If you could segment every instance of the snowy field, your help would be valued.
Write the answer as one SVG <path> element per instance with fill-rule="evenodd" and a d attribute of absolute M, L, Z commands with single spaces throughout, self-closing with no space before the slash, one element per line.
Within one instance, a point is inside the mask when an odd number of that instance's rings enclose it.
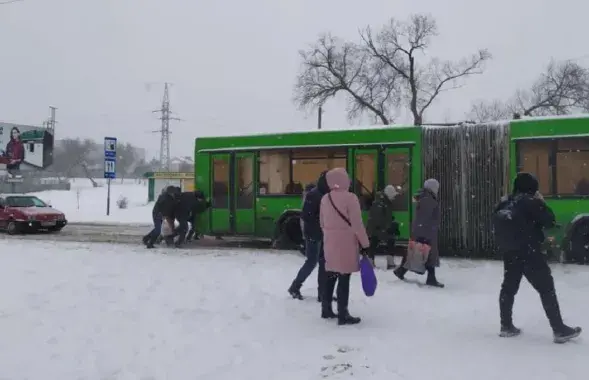
<path fill-rule="evenodd" d="M 525 282 L 515 303 L 515 323 L 524 329 L 524 335 L 513 339 L 499 339 L 497 298 L 503 268 L 498 263 L 446 260 L 440 270 L 440 279 L 446 282 L 446 289 L 433 289 L 397 282 L 391 272 L 379 271 L 379 290 L 370 300 L 362 294 L 358 276 L 353 277 L 350 312 L 363 318 L 361 325 L 338 327 L 334 321 L 321 320 L 315 297 L 315 273 L 303 289 L 304 294 L 313 297 L 301 302 L 289 298 L 286 289 L 303 259 L 298 255 L 263 252 L 219 250 L 163 251 L 130 246 L 71 243 L 47 243 L 13 240 L 0 242 L 0 287 L 3 291 L 0 312 L 0 379 L 61 380 L 87 379 L 260 380 L 355 379 L 410 380 L 586 380 L 589 344 L 583 340 L 555 346 L 537 294 Z M 584 325 L 589 314 L 589 268 L 576 266 L 554 266 L 554 273 L 566 323 Z"/>
<path fill-rule="evenodd" d="M 135 180 L 123 180 L 118 179 L 111 182 L 111 200 L 110 215 L 106 217 L 107 191 L 106 180 L 102 179 L 95 180 L 102 186 L 94 188 L 88 179 L 79 178 L 71 180 L 71 191 L 46 191 L 32 194 L 49 203 L 55 208 L 65 213 L 69 222 L 100 223 L 150 224 L 152 224 L 151 214 L 153 203 L 148 204 L 147 200 L 148 196 L 147 180 L 143 180 L 139 183 Z M 118 209 L 117 200 L 121 197 L 125 197 L 128 201 L 128 209 Z"/>

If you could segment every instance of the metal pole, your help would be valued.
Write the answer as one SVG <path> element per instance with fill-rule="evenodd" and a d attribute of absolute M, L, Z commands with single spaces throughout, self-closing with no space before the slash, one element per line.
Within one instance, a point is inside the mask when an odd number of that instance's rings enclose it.
<path fill-rule="evenodd" d="M 322 126 L 322 106 L 319 106 L 318 109 L 318 129 L 320 130 Z"/>
<path fill-rule="evenodd" d="M 107 182 L 107 200 L 106 211 L 106 215 L 109 216 L 110 214 L 110 206 L 111 188 L 111 179 L 108 179 Z"/>

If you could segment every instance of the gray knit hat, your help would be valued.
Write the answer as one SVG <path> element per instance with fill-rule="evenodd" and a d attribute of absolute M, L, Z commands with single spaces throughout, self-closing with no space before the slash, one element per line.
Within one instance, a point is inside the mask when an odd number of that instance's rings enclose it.
<path fill-rule="evenodd" d="M 424 188 L 428 190 L 429 190 L 436 195 L 438 194 L 440 186 L 438 180 L 431 178 L 429 179 L 427 179 L 424 183 Z"/>

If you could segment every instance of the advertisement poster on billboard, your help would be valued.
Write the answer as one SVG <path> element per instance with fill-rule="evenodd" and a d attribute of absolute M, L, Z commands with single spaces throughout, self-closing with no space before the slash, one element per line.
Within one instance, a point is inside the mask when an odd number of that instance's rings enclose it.
<path fill-rule="evenodd" d="M 43 127 L 0 122 L 0 179 L 11 181 L 15 181 L 22 180 L 23 172 L 44 170 L 53 163 L 53 155 L 54 139 L 53 132 Z"/>

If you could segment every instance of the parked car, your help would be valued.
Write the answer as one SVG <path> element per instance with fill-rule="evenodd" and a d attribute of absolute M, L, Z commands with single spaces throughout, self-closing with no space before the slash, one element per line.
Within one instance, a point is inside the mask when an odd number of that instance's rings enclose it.
<path fill-rule="evenodd" d="M 54 232 L 61 231 L 67 224 L 65 214 L 53 208 L 37 197 L 29 195 L 19 195 L 11 194 L 9 195 L 0 195 L 0 229 L 5 230 L 10 235 L 27 232 L 37 232 L 43 230 Z"/>

